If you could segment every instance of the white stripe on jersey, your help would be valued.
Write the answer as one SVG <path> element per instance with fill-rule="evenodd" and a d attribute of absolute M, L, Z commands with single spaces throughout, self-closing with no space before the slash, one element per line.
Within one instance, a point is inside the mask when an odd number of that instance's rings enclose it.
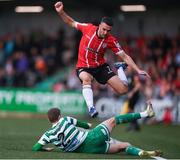
<path fill-rule="evenodd" d="M 65 128 L 68 123 L 66 120 L 60 130 L 63 131 L 64 131 Z"/>
<path fill-rule="evenodd" d="M 68 134 L 71 129 L 75 127 L 72 125 L 71 126 L 67 128 L 64 132 L 65 135 Z"/>
<path fill-rule="evenodd" d="M 62 134 L 62 130 L 60 130 L 54 135 L 50 135 L 49 138 L 52 139 L 56 139 L 57 138 L 57 134 L 58 136 L 61 132 Z"/>
<path fill-rule="evenodd" d="M 76 130 L 66 139 L 65 143 L 66 143 L 70 140 L 77 134 L 78 130 Z"/>
<path fill-rule="evenodd" d="M 79 136 L 78 134 L 78 138 L 82 137 L 84 133 L 83 132 L 80 132 Z"/>
<path fill-rule="evenodd" d="M 72 124 L 76 125 L 77 123 L 77 119 L 71 117 L 67 117 L 68 122 Z M 72 123 L 72 122 L 73 122 L 74 123 Z"/>
<path fill-rule="evenodd" d="M 77 144 L 68 150 L 70 151 L 74 151 L 75 149 L 79 147 L 82 142 L 84 142 L 84 141 L 87 136 L 88 132 L 83 133 L 85 132 L 83 132 L 79 132 L 82 134 L 78 134 L 77 139 L 80 143 L 78 144 Z M 81 135 L 81 136 L 80 137 L 80 135 Z"/>
<path fill-rule="evenodd" d="M 44 134 L 40 139 L 38 142 L 39 143 L 42 145 L 45 145 L 47 143 L 43 140 L 45 139 L 48 143 L 49 142 L 49 138 Z"/>
<path fill-rule="evenodd" d="M 97 52 L 95 59 L 96 64 L 99 65 L 99 62 L 97 62 L 98 53 L 105 39 L 102 39 L 102 40 L 98 47 Z"/>
<path fill-rule="evenodd" d="M 86 63 L 89 69 L 88 55 L 89 50 L 87 49 L 86 52 L 85 56 L 86 60 Z M 88 44 L 87 48 L 89 48 L 90 45 L 92 41 L 96 34 L 96 31 L 95 31 L 90 40 Z"/>
<path fill-rule="evenodd" d="M 52 127 L 53 129 L 49 131 L 50 134 L 54 133 L 57 129 L 58 128 L 60 127 L 56 124 L 55 123 Z M 61 123 L 62 121 L 62 119 L 59 119 L 61 120 L 57 123 Z M 64 125 L 66 125 L 65 123 Z M 67 123 L 67 122 L 66 121 L 66 123 Z"/>

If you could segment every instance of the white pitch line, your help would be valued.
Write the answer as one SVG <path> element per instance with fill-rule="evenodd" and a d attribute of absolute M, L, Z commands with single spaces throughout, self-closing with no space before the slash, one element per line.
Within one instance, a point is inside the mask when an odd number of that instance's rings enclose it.
<path fill-rule="evenodd" d="M 163 157 L 155 156 L 150 156 L 153 158 L 157 160 L 168 160 L 164 158 Z"/>

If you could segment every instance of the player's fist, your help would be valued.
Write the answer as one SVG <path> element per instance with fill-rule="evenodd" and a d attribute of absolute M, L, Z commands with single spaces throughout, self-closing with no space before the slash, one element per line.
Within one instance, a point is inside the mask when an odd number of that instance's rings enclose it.
<path fill-rule="evenodd" d="M 89 128 L 93 127 L 92 126 L 92 124 L 90 123 L 88 123 Z"/>
<path fill-rule="evenodd" d="M 58 13 L 62 13 L 63 11 L 63 4 L 60 0 L 59 2 L 55 3 L 55 5 L 54 5 L 56 10 Z"/>
<path fill-rule="evenodd" d="M 43 149 L 46 151 L 51 151 L 55 149 L 51 147 L 47 147 Z"/>

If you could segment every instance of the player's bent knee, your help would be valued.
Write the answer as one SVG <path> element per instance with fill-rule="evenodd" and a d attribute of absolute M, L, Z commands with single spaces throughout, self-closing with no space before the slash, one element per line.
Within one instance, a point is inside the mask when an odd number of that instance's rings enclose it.
<path fill-rule="evenodd" d="M 114 116 L 113 118 L 111 118 L 101 123 L 103 124 L 107 127 L 110 132 L 111 132 L 114 127 L 115 127 L 116 123 Z"/>
<path fill-rule="evenodd" d="M 128 142 L 126 142 L 126 147 L 133 146 Z"/>
<path fill-rule="evenodd" d="M 91 81 L 85 80 L 83 80 L 82 84 L 85 85 L 91 85 Z"/>
<path fill-rule="evenodd" d="M 85 72 L 81 72 L 83 73 L 80 73 L 79 77 L 82 81 L 83 86 L 84 85 L 88 85 L 91 84 L 91 83 L 93 79 L 93 77 L 89 74 Z"/>
<path fill-rule="evenodd" d="M 83 85 L 90 85 L 92 80 L 91 79 L 90 77 L 83 77 L 82 79 Z"/>
<path fill-rule="evenodd" d="M 120 148 L 123 149 L 127 148 L 128 147 L 132 145 L 128 142 L 122 142 L 124 143 L 120 143 Z"/>

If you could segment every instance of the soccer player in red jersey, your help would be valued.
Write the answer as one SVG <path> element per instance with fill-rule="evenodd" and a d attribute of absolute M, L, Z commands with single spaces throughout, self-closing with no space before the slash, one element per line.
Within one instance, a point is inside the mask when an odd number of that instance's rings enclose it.
<path fill-rule="evenodd" d="M 140 69 L 135 63 L 130 56 L 126 54 L 119 44 L 116 38 L 110 34 L 111 28 L 112 30 L 113 23 L 112 19 L 108 17 L 103 17 L 98 27 L 90 23 L 80 23 L 76 21 L 72 18 L 64 11 L 62 2 L 55 3 L 55 8 L 57 12 L 64 22 L 70 26 L 75 28 L 83 33 L 80 43 L 79 47 L 78 60 L 76 67 L 77 74 L 82 83 L 82 93 L 88 107 L 91 117 L 96 117 L 98 113 L 95 108 L 93 102 L 93 92 L 91 86 L 93 79 L 96 79 L 99 83 L 103 84 L 107 84 L 111 86 L 117 93 L 122 94 L 126 93 L 128 90 L 128 84 L 126 76 L 124 70 L 128 65 L 134 69 L 137 73 L 150 77 L 146 71 Z M 125 62 L 121 63 L 116 63 L 115 66 L 118 70 L 117 71 L 117 75 L 112 71 L 110 67 L 106 62 L 104 58 L 104 55 L 107 49 L 110 49 Z"/>

